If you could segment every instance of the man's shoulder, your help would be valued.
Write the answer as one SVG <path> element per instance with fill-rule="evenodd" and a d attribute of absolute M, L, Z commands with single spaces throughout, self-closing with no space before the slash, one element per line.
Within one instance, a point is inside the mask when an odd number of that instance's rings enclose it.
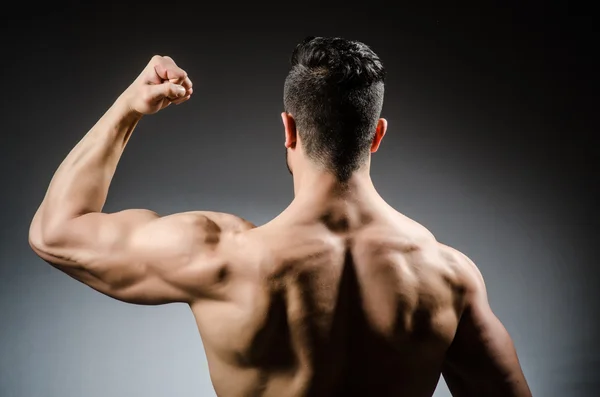
<path fill-rule="evenodd" d="M 217 252 L 217 248 L 223 245 L 224 241 L 233 241 L 239 235 L 256 227 L 252 223 L 236 215 L 212 211 L 187 211 L 170 214 L 160 217 L 154 227 L 153 240 L 153 245 L 162 249 L 169 249 L 184 252 L 191 256 L 193 252 L 203 253 L 209 252 Z"/>
<path fill-rule="evenodd" d="M 461 251 L 448 245 L 438 242 L 442 255 L 446 259 L 448 264 L 453 270 L 456 275 L 456 279 L 466 292 L 486 291 L 483 277 L 481 271 L 471 258 Z"/>
<path fill-rule="evenodd" d="M 187 211 L 173 214 L 168 216 L 175 223 L 182 225 L 188 225 L 202 230 L 218 232 L 241 232 L 256 228 L 256 226 L 251 222 L 239 216 L 228 213 L 212 211 Z"/>

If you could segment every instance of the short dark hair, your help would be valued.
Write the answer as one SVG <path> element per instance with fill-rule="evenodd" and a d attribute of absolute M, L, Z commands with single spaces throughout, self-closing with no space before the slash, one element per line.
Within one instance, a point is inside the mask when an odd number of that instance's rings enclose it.
<path fill-rule="evenodd" d="M 291 69 L 285 81 L 284 90 L 284 109 L 293 116 L 308 157 L 335 174 L 339 180 L 347 180 L 366 160 L 383 105 L 385 70 L 379 57 L 364 43 L 336 37 L 308 37 L 297 45 L 291 56 Z"/>

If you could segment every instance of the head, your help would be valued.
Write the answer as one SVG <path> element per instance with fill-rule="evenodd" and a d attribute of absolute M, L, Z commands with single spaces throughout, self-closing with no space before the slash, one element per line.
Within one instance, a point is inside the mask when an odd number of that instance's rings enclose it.
<path fill-rule="evenodd" d="M 365 44 L 340 38 L 309 37 L 297 45 L 291 56 L 291 68 L 284 85 L 284 111 L 282 115 L 286 137 L 286 160 L 291 173 L 300 167 L 312 166 L 335 175 L 339 180 L 345 181 L 370 161 L 370 154 L 377 150 L 386 130 L 387 122 L 380 117 L 383 104 L 385 71 L 379 57 Z"/>

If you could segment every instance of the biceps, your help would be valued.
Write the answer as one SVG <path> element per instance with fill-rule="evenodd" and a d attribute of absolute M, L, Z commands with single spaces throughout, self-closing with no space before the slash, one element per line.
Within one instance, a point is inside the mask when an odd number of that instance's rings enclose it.
<path fill-rule="evenodd" d="M 128 210 L 112 214 L 94 213 L 81 216 L 70 221 L 53 235 L 42 239 L 43 244 L 32 244 L 35 251 L 45 260 L 77 280 L 106 295 L 122 301 L 141 304 L 158 304 L 185 300 L 185 293 L 172 282 L 173 273 L 177 272 L 177 248 L 181 246 L 164 237 L 156 234 L 164 227 L 159 221 L 160 217 L 152 211 L 140 210 Z"/>
<path fill-rule="evenodd" d="M 39 232 L 32 244 L 35 251 L 45 259 L 61 266 L 75 268 L 126 253 L 127 247 L 133 232 L 160 218 L 157 214 L 151 211 L 143 210 L 128 210 L 111 214 L 99 213 L 89 213 L 70 220 L 48 232 Z"/>

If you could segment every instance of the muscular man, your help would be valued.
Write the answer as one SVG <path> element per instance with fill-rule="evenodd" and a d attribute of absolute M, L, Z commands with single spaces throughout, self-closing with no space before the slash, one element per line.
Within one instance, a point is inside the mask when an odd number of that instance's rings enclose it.
<path fill-rule="evenodd" d="M 437 241 L 427 229 L 391 208 L 376 191 L 369 176 L 371 153 L 377 152 L 388 123 L 380 117 L 384 92 L 384 69 L 378 56 L 365 44 L 338 38 L 307 38 L 293 50 L 291 70 L 285 82 L 283 122 L 288 167 L 293 176 L 295 198 L 288 208 L 267 224 L 258 227 L 234 215 L 201 210 L 164 216 L 148 210 L 135 209 L 112 213 L 102 213 L 110 182 L 126 143 L 141 117 L 190 99 L 193 85 L 186 73 L 168 56 L 156 56 L 61 163 L 31 224 L 29 238 L 33 250 L 47 262 L 99 292 L 125 302 L 154 305 L 185 301 L 193 311 L 204 345 L 214 388 L 219 396 L 291 396 L 431 396 L 442 373 L 454 396 L 531 397 L 510 336 L 489 307 L 484 282 L 476 266 L 463 254 Z"/>

